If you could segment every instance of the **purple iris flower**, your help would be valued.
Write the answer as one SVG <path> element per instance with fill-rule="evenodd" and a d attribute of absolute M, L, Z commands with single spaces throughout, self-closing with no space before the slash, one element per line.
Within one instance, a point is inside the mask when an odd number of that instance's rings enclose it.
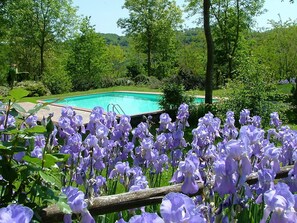
<path fill-rule="evenodd" d="M 211 146 L 214 142 L 216 138 L 216 137 L 220 137 L 220 119 L 216 118 L 215 119 L 213 114 L 209 112 L 204 117 L 200 118 L 199 119 L 198 127 L 197 128 L 192 130 L 193 137 L 192 146 L 192 147 L 199 156 L 203 156 L 207 147 Z"/>
<path fill-rule="evenodd" d="M 30 115 L 25 121 L 25 122 L 29 127 L 29 128 L 33 127 L 37 125 L 38 117 L 35 115 Z"/>
<path fill-rule="evenodd" d="M 240 134 L 239 138 L 243 143 L 246 151 L 249 157 L 250 157 L 253 155 L 258 156 L 262 153 L 261 150 L 265 142 L 264 137 L 265 139 L 265 133 L 263 129 L 259 128 L 256 127 L 252 125 L 247 125 L 249 126 L 242 126 L 240 130 Z"/>
<path fill-rule="evenodd" d="M 153 163 L 154 168 L 157 174 L 163 172 L 165 166 L 165 169 L 168 169 L 168 160 L 169 160 L 167 155 L 166 154 L 162 154 L 160 155 L 159 155 L 155 161 Z"/>
<path fill-rule="evenodd" d="M 81 223 L 95 223 L 95 220 L 94 219 L 89 212 L 90 211 L 86 211 L 82 213 L 81 216 Z"/>
<path fill-rule="evenodd" d="M 238 135 L 238 131 L 236 127 L 235 128 L 235 123 L 234 112 L 230 111 L 229 110 L 226 114 L 226 118 L 225 122 L 224 127 L 222 130 L 223 135 L 224 135 L 227 140 L 234 139 L 236 139 Z"/>
<path fill-rule="evenodd" d="M 276 127 L 274 128 L 279 128 L 282 124 L 282 123 L 277 112 L 274 112 L 270 114 L 270 125 Z"/>
<path fill-rule="evenodd" d="M 270 143 L 263 147 L 263 156 L 259 164 L 261 167 L 262 168 L 267 168 L 271 169 L 276 173 L 280 171 L 280 166 L 279 157 L 281 153 L 281 148 L 277 147 L 272 143 Z"/>
<path fill-rule="evenodd" d="M 102 188 L 106 183 L 106 178 L 101 176 L 98 176 L 94 179 L 92 178 L 89 183 L 90 185 L 91 186 L 92 186 L 94 191 L 94 195 L 97 196 L 100 194 L 100 188 Z"/>
<path fill-rule="evenodd" d="M 78 133 L 76 133 L 72 135 L 68 138 L 68 143 L 67 143 L 70 148 L 72 154 L 73 153 L 78 153 L 82 151 L 83 150 L 84 150 L 83 146 L 82 145 L 82 135 Z"/>
<path fill-rule="evenodd" d="M 83 121 L 83 117 L 80 115 L 75 115 L 74 117 L 73 115 L 71 122 L 72 120 L 72 127 L 76 129 L 77 131 L 80 127 L 81 132 L 84 133 L 85 133 L 85 127 Z"/>
<path fill-rule="evenodd" d="M 34 157 L 41 159 L 42 159 L 43 150 L 45 146 L 45 139 L 44 135 L 37 135 L 35 138 L 35 143 L 33 151 L 31 152 L 31 156 Z"/>
<path fill-rule="evenodd" d="M 239 122 L 241 125 L 245 125 L 251 122 L 250 111 L 247 109 L 245 109 L 240 112 L 240 117 Z"/>
<path fill-rule="evenodd" d="M 148 137 L 153 137 L 151 133 L 149 131 L 149 127 L 148 123 L 147 123 L 142 122 L 138 124 L 137 127 L 132 130 L 133 137 L 132 141 L 134 144 L 137 138 L 139 139 L 142 139 Z"/>
<path fill-rule="evenodd" d="M 62 137 L 66 137 L 75 133 L 75 132 L 71 125 L 71 120 L 70 118 L 65 116 L 61 116 L 59 119 L 58 124 L 59 128 L 63 131 L 60 131 L 61 138 Z"/>
<path fill-rule="evenodd" d="M 109 130 L 106 126 L 102 124 L 102 125 L 97 126 L 96 131 L 96 136 L 99 138 L 97 139 L 102 139 L 107 137 L 109 132 Z"/>
<path fill-rule="evenodd" d="M 75 115 L 75 110 L 74 112 L 73 108 L 68 106 L 69 107 L 63 107 L 61 112 L 61 116 L 71 118 Z"/>
<path fill-rule="evenodd" d="M 121 183 L 124 184 L 125 182 L 125 180 L 126 172 L 130 169 L 129 164 L 128 162 L 122 162 L 120 161 L 116 163 L 114 169 L 110 172 L 109 177 L 109 179 L 116 179 L 114 178 L 119 177 Z"/>
<path fill-rule="evenodd" d="M 219 159 L 214 162 L 215 181 L 214 186 L 214 190 L 218 192 L 222 197 L 226 194 L 234 194 L 236 191 L 236 186 L 237 178 L 236 174 L 234 174 L 235 171 L 237 166 L 235 166 L 231 165 L 235 163 L 231 162 L 229 166 L 229 168 L 226 164 L 226 161 L 223 159 Z"/>
<path fill-rule="evenodd" d="M 161 204 L 160 211 L 161 215 L 164 220 L 164 222 L 177 223 L 192 223 L 196 222 L 203 223 L 207 221 L 196 207 L 194 201 L 189 197 L 183 194 L 179 193 L 175 193 L 171 192 L 164 197 Z"/>
<path fill-rule="evenodd" d="M 79 189 L 70 186 L 69 187 L 63 188 L 62 191 L 65 195 L 66 194 L 68 202 L 67 202 L 71 209 L 73 213 L 81 213 L 85 211 L 87 207 L 87 203 L 85 202 L 84 197 L 85 197 L 83 192 L 78 190 Z"/>
<path fill-rule="evenodd" d="M 15 120 L 14 116 L 13 116 L 9 114 L 8 113 L 7 122 L 7 127 L 14 127 L 15 125 L 16 120 Z M 4 113 L 1 115 L 0 116 L 0 129 L 4 129 L 4 124 L 6 116 Z"/>
<path fill-rule="evenodd" d="M 14 204 L 12 204 L 0 209 L 0 222 L 3 223 L 29 223 L 31 220 L 33 216 L 33 211 L 29 208 L 22 205 Z"/>
<path fill-rule="evenodd" d="M 256 127 L 260 128 L 261 124 L 261 117 L 259 116 L 253 116 L 251 122 L 252 122 L 252 126 L 253 125 Z"/>
<path fill-rule="evenodd" d="M 160 135 L 157 135 L 155 144 L 154 145 L 154 146 L 157 150 L 161 152 L 165 151 L 167 147 L 166 148 L 167 138 L 165 133 L 161 133 Z"/>
<path fill-rule="evenodd" d="M 188 127 L 189 125 L 188 121 L 187 121 L 189 117 L 189 106 L 186 104 L 184 103 L 180 105 L 178 110 L 177 117 L 176 116 L 178 123 L 178 129 L 182 129 L 181 130 L 185 127 Z"/>
<path fill-rule="evenodd" d="M 291 223 L 296 222 L 297 216 L 297 214 L 294 208 L 295 204 L 295 199 L 294 195 L 290 192 L 289 187 L 289 186 L 284 183 L 279 182 L 276 186 L 275 184 L 275 188 L 269 190 L 264 193 L 264 197 L 265 207 L 263 217 L 261 221 L 261 223 L 265 223 L 267 219 L 270 215 L 271 213 L 270 222 L 271 223 L 275 223 L 284 222 Z"/>
<path fill-rule="evenodd" d="M 148 188 L 148 182 L 146 178 L 146 176 L 136 176 L 135 178 L 134 176 L 134 180 L 133 178 L 130 183 L 131 187 L 130 186 L 129 191 L 136 191 L 146 189 Z"/>
<path fill-rule="evenodd" d="M 198 192 L 199 188 L 195 180 L 198 179 L 202 182 L 202 179 L 199 170 L 199 164 L 200 164 L 199 160 L 195 154 L 191 154 L 190 152 L 185 160 L 180 162 L 177 170 L 174 174 L 170 182 L 174 182 L 179 183 L 183 181 L 183 184 L 181 188 L 183 193 L 188 194 L 193 194 L 197 192 Z"/>
<path fill-rule="evenodd" d="M 73 187 L 69 186 L 70 187 L 62 188 L 62 192 L 67 196 L 67 202 L 71 209 L 73 213 L 80 214 L 81 214 L 81 223 L 95 223 L 95 221 L 87 209 L 87 204 L 84 199 L 85 196 L 83 192 L 78 190 L 78 189 Z M 64 222 L 71 222 L 71 215 L 65 215 L 64 218 Z"/>
<path fill-rule="evenodd" d="M 273 183 L 276 175 L 276 172 L 271 169 L 269 169 L 263 168 L 258 171 L 258 181 L 255 186 L 254 184 L 254 189 L 256 190 L 257 194 L 261 194 L 273 187 Z"/>
<path fill-rule="evenodd" d="M 159 132 L 164 131 L 168 129 L 168 130 L 172 129 L 172 125 L 171 120 L 172 120 L 169 115 L 170 114 L 164 113 L 163 112 L 160 116 L 160 121 Z"/>
<path fill-rule="evenodd" d="M 105 124 L 106 120 L 106 117 L 104 113 L 104 109 L 100 107 L 95 107 L 91 112 L 90 116 L 90 120 L 87 126 L 87 130 L 89 130 L 91 134 L 95 135 L 96 127 L 97 125 L 101 124 Z"/>
<path fill-rule="evenodd" d="M 145 212 L 140 215 L 136 215 L 132 217 L 129 221 L 129 223 L 164 223 L 163 219 L 159 217 L 156 213 L 149 213 Z"/>

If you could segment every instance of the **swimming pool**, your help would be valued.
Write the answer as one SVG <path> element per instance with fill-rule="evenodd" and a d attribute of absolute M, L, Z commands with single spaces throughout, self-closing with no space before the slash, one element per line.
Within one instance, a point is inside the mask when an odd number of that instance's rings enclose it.
<path fill-rule="evenodd" d="M 68 97 L 55 103 L 55 104 L 80 108 L 87 109 L 92 109 L 97 106 L 101 107 L 105 110 L 114 110 L 116 113 L 121 114 L 134 115 L 146 113 L 150 113 L 155 112 L 161 110 L 160 106 L 159 106 L 158 102 L 161 97 L 161 94 L 140 93 L 122 92 L 110 92 L 106 93 L 93 94 L 82 96 Z M 204 98 L 196 98 L 195 102 L 199 103 L 204 102 Z M 52 102 L 55 100 L 46 100 L 46 102 Z"/>

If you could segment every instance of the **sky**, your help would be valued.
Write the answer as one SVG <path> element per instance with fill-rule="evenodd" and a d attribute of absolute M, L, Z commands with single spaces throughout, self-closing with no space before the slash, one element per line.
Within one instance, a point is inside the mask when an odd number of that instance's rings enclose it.
<path fill-rule="evenodd" d="M 122 8 L 125 0 L 73 0 L 73 5 L 78 7 L 78 14 L 84 16 L 91 16 L 91 24 L 95 26 L 96 31 L 102 33 L 112 33 L 120 35 L 124 35 L 124 30 L 117 27 L 117 20 L 120 18 L 127 18 L 129 14 L 127 10 Z M 264 7 L 267 11 L 266 13 L 256 18 L 257 26 L 255 27 L 262 28 L 260 27 L 269 28 L 270 26 L 268 20 L 272 20 L 279 21 L 279 14 L 283 22 L 284 22 L 290 19 L 295 21 L 297 18 L 297 2 L 290 4 L 288 0 L 281 2 L 281 0 L 266 0 Z M 185 13 L 184 18 L 185 21 L 184 26 L 188 28 L 196 27 L 193 19 L 187 19 Z M 183 6 L 185 0 L 175 0 L 179 6 Z"/>

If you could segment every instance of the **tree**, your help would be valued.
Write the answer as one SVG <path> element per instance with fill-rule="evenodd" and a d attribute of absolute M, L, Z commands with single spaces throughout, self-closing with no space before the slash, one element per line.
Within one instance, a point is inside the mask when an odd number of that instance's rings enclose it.
<path fill-rule="evenodd" d="M 112 65 L 112 69 L 111 73 L 113 73 L 115 77 L 121 77 L 125 76 L 126 72 L 126 63 L 125 65 L 126 60 L 126 56 L 124 50 L 118 45 L 108 45 L 106 49 L 107 51 L 107 56 L 108 60 Z"/>
<path fill-rule="evenodd" d="M 106 45 L 103 37 L 96 33 L 94 27 L 90 25 L 90 18 L 86 17 L 81 23 L 80 32 L 71 43 L 71 51 L 67 65 L 67 69 L 70 76 L 72 80 L 73 88 L 76 91 L 93 89 L 101 86 L 102 77 L 110 75 L 110 64 L 107 59 L 106 50 Z"/>
<path fill-rule="evenodd" d="M 213 20 L 213 30 L 216 48 L 215 51 L 215 55 L 216 59 L 215 63 L 217 67 L 216 74 L 218 76 L 223 76 L 221 82 L 224 83 L 226 78 L 232 79 L 236 73 L 237 62 L 241 60 L 239 50 L 243 48 L 250 31 L 253 24 L 253 18 L 261 13 L 261 9 L 264 4 L 264 0 L 256 0 L 258 1 L 250 0 L 243 1 L 241 0 L 213 0 L 211 7 L 211 13 Z M 218 84 L 221 84 L 219 80 Z"/>
<path fill-rule="evenodd" d="M 213 79 L 214 55 L 214 46 L 213 39 L 211 31 L 211 19 L 210 14 L 211 0 L 203 0 L 202 2 L 199 0 L 189 0 L 189 4 L 187 7 L 187 11 L 191 13 L 193 15 L 198 13 L 200 8 L 202 7 L 203 18 L 204 32 L 206 40 L 207 56 L 206 68 L 205 81 L 205 103 L 210 104 L 212 104 Z"/>
<path fill-rule="evenodd" d="M 203 0 L 203 10 L 204 30 L 206 39 L 207 47 L 207 64 L 206 68 L 205 89 L 205 103 L 208 104 L 212 104 L 212 100 L 213 80 L 213 75 L 214 55 L 214 46 L 211 32 L 210 23 L 210 11 L 211 1 L 209 0 Z"/>
<path fill-rule="evenodd" d="M 19 46 L 26 48 L 28 47 L 37 50 L 39 55 L 38 70 L 35 75 L 35 79 L 40 80 L 45 69 L 46 68 L 45 57 L 46 52 L 52 48 L 54 43 L 64 40 L 70 36 L 75 29 L 75 25 L 77 21 L 76 10 L 72 5 L 72 0 L 19 0 L 16 5 L 15 1 L 8 1 L 7 8 L 7 12 L 9 13 L 10 29 L 11 29 L 10 38 L 12 47 Z M 16 52 L 17 54 L 16 59 L 18 59 L 21 51 Z"/>
<path fill-rule="evenodd" d="M 122 18 L 118 20 L 118 26 L 125 29 L 125 33 L 132 37 L 132 38 L 136 44 L 135 45 L 139 50 L 147 55 L 147 64 L 146 62 L 147 75 L 150 76 L 153 74 L 152 69 L 153 62 L 158 59 L 157 66 L 161 64 L 172 60 L 172 55 L 174 47 L 175 35 L 174 31 L 179 27 L 182 21 L 182 15 L 181 11 L 174 1 L 166 0 L 126 0 L 123 7 L 129 10 L 129 18 Z M 162 68 L 167 66 L 163 64 Z M 165 71 L 161 69 L 164 73 Z"/>
<path fill-rule="evenodd" d="M 241 49 L 244 49 L 245 42 L 253 24 L 253 18 L 261 13 L 261 9 L 264 3 L 264 0 L 248 0 L 244 1 L 240 0 L 212 0 L 210 3 L 210 21 L 215 47 L 214 51 L 215 55 L 214 65 L 215 64 L 216 85 L 224 84 L 226 78 L 232 79 L 236 73 L 236 67 L 241 58 L 239 53 Z M 199 13 L 203 7 L 204 0 L 188 0 L 189 4 L 187 7 L 187 11 L 193 15 Z"/>

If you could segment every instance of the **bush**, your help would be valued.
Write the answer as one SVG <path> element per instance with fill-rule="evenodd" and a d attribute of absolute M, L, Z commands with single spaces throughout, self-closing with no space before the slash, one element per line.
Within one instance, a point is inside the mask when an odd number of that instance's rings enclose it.
<path fill-rule="evenodd" d="M 184 87 L 180 84 L 175 83 L 171 83 L 169 84 L 165 84 L 162 90 L 163 94 L 159 102 L 160 105 L 162 109 L 171 114 L 176 112 L 177 111 L 179 106 L 183 103 L 185 103 L 189 105 L 191 107 L 194 101 L 194 98 L 185 94 Z"/>
<path fill-rule="evenodd" d="M 66 73 L 62 73 L 52 72 L 50 73 L 44 73 L 44 75 L 42 81 L 47 88 L 49 89 L 52 94 L 60 94 L 68 92 L 70 92 L 72 88 L 72 84 L 71 79 Z"/>
<path fill-rule="evenodd" d="M 150 76 L 149 79 L 148 84 L 147 82 L 148 87 L 152 88 L 153 89 L 158 89 L 162 87 L 162 81 L 160 81 L 157 77 L 153 76 Z"/>
<path fill-rule="evenodd" d="M 134 81 L 133 81 L 126 77 L 121 77 L 123 78 L 117 78 L 115 81 L 115 85 L 118 86 L 129 86 L 134 84 Z"/>
<path fill-rule="evenodd" d="M 183 85 L 185 90 L 202 89 L 204 89 L 205 85 L 205 78 L 201 76 L 195 75 L 192 71 L 185 69 L 183 69 L 181 68 L 178 73 L 178 75 L 173 75 L 164 80 L 164 82 L 169 83 L 173 83 L 173 82 L 182 84 Z"/>
<path fill-rule="evenodd" d="M 0 95 L 4 97 L 7 96 L 9 92 L 9 88 L 5 86 L 0 86 Z"/>
<path fill-rule="evenodd" d="M 31 96 L 37 97 L 46 95 L 50 95 L 51 94 L 49 90 L 49 89 L 46 88 L 42 82 L 32 81 L 24 81 L 16 84 L 16 87 L 22 88 L 28 91 L 29 91 L 28 97 L 33 97 Z"/>
<path fill-rule="evenodd" d="M 136 77 L 134 77 L 133 81 L 134 79 L 135 84 L 141 85 L 145 85 L 149 83 L 150 80 L 148 76 L 143 74 L 141 74 L 137 75 Z"/>
<path fill-rule="evenodd" d="M 277 111 L 283 115 L 282 119 L 285 119 L 284 114 L 286 107 L 284 103 L 274 100 L 282 96 L 276 95 L 276 84 L 274 84 L 270 74 L 267 68 L 261 64 L 256 63 L 252 58 L 247 62 L 243 63 L 239 68 L 239 75 L 234 79 L 228 82 L 226 89 L 226 93 L 224 96 L 225 99 L 221 101 L 218 108 L 219 112 L 218 116 L 223 117 L 229 109 L 233 111 L 238 119 L 240 111 L 244 109 L 249 109 L 252 115 L 256 114 L 266 118 L 262 122 L 263 126 L 267 126 L 269 122 L 269 114 L 273 112 L 273 111 Z"/>

